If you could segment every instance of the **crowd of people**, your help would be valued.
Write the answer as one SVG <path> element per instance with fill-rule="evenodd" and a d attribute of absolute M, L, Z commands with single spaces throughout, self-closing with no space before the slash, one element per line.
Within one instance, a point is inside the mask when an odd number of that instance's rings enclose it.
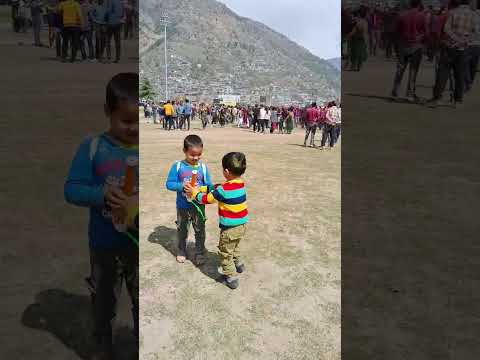
<path fill-rule="evenodd" d="M 81 60 L 104 63 L 112 62 L 112 38 L 115 45 L 114 64 L 121 60 L 122 38 L 122 31 L 124 40 L 133 39 L 138 32 L 138 0 L 49 0 L 45 4 L 40 0 L 11 0 L 11 16 L 13 31 L 20 33 L 25 32 L 31 27 L 33 35 L 33 45 L 39 47 L 46 47 L 55 48 L 57 59 L 63 62 L 69 61 L 73 63 L 77 60 L 77 53 L 81 52 Z M 41 43 L 41 31 L 48 26 L 48 45 Z"/>
<path fill-rule="evenodd" d="M 476 75 L 480 56 L 480 0 L 473 6 L 470 0 L 451 0 L 444 6 L 436 8 L 432 6 L 425 7 L 421 0 L 411 0 L 405 9 L 399 5 L 394 7 L 361 5 L 356 8 L 342 8 L 342 49 L 343 67 L 352 71 L 360 71 L 368 56 L 378 56 L 383 49 L 386 58 L 391 58 L 395 55 L 397 65 L 394 76 L 391 96 L 397 99 L 404 74 L 408 67 L 408 77 L 406 89 L 406 97 L 413 102 L 420 102 L 416 90 L 416 79 L 424 58 L 435 65 L 435 79 L 432 88 L 432 97 L 425 103 L 431 107 L 436 107 L 441 99 L 449 82 L 450 99 L 457 107 L 462 105 L 464 94 L 472 89 Z"/>
<path fill-rule="evenodd" d="M 209 126 L 216 127 L 234 126 L 240 128 L 251 129 L 253 133 L 262 134 L 291 134 L 296 127 L 305 129 L 304 147 L 309 142 L 309 147 L 315 147 L 315 135 L 318 130 L 322 132 L 320 149 L 323 149 L 328 140 L 329 148 L 333 148 L 340 136 L 341 130 L 341 108 L 335 101 L 331 101 L 319 107 L 315 102 L 306 107 L 292 106 L 266 106 L 262 104 L 229 106 L 218 104 L 213 105 L 204 103 L 197 104 L 191 102 L 187 99 L 183 101 L 169 101 L 159 104 L 142 98 L 139 105 L 143 107 L 144 117 L 147 123 L 161 124 L 164 130 L 190 130 L 192 120 L 199 120 L 203 130 Z"/>

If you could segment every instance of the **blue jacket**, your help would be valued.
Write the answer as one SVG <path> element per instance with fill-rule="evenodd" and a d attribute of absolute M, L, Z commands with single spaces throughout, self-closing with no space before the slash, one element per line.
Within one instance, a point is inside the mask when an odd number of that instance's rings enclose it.
<path fill-rule="evenodd" d="M 183 190 L 184 183 L 191 181 L 193 167 L 184 161 L 175 162 L 170 169 L 166 183 L 166 188 L 171 191 L 175 191 L 177 193 L 176 202 L 176 207 L 180 209 L 190 209 L 193 205 L 189 202 L 188 202 Z M 200 163 L 198 167 L 198 171 L 196 180 L 196 184 L 198 187 L 203 186 L 207 186 L 210 191 L 213 187 L 208 170 L 205 164 Z"/>
<path fill-rule="evenodd" d="M 109 6 L 108 7 L 106 15 L 107 17 L 107 24 L 110 25 L 119 25 L 123 23 L 123 14 L 124 14 L 122 1 L 118 0 L 109 0 L 110 2 Z"/>
<path fill-rule="evenodd" d="M 183 105 L 183 114 L 187 115 L 191 115 L 192 113 L 192 105 L 189 103 L 187 103 Z"/>
<path fill-rule="evenodd" d="M 95 24 L 99 24 L 102 25 L 106 23 L 105 18 L 106 20 L 106 9 L 104 4 L 100 5 L 101 4 L 97 4 L 94 8 L 92 13 L 93 21 Z"/>
<path fill-rule="evenodd" d="M 91 248 L 117 248 L 129 245 L 130 241 L 126 235 L 117 231 L 112 223 L 110 210 L 104 204 L 104 186 L 106 182 L 119 182 L 125 174 L 126 162 L 127 157 L 133 156 L 138 158 L 138 148 L 126 148 L 114 143 L 107 135 L 103 134 L 98 139 L 97 149 L 92 155 L 92 138 L 85 139 L 79 147 L 72 162 L 64 187 L 64 195 L 67 202 L 75 205 L 89 208 L 90 216 L 88 228 L 89 244 Z M 136 188 L 138 192 L 138 166 L 136 172 L 137 183 Z"/>

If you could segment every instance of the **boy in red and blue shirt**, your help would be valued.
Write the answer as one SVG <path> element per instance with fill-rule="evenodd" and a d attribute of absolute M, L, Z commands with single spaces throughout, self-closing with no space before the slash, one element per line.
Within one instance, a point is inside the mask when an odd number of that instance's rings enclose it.
<path fill-rule="evenodd" d="M 185 155 L 185 160 L 175 162 L 170 169 L 166 183 L 166 188 L 177 193 L 176 201 L 177 215 L 178 253 L 176 259 L 178 263 L 184 263 L 186 259 L 186 250 L 189 224 L 192 223 L 195 233 L 195 244 L 196 250 L 195 261 L 196 265 L 202 265 L 205 261 L 204 257 L 205 249 L 205 221 L 204 216 L 205 212 L 204 205 L 193 205 L 185 192 L 185 186 L 191 182 L 194 170 L 197 170 L 195 186 L 205 186 L 205 190 L 212 190 L 213 188 L 207 168 L 205 164 L 200 162 L 203 150 L 203 143 L 200 137 L 196 135 L 188 135 L 184 140 L 183 151 Z"/>

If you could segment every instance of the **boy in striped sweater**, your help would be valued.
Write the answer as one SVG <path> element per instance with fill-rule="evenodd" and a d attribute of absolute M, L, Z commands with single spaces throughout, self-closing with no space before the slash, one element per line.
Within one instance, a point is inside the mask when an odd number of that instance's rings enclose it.
<path fill-rule="evenodd" d="M 193 187 L 187 184 L 184 191 L 193 199 L 201 204 L 211 204 L 218 201 L 219 224 L 220 228 L 219 253 L 221 260 L 222 274 L 221 281 L 232 289 L 238 288 L 239 282 L 236 273 L 241 273 L 246 269 L 240 257 L 239 244 L 245 236 L 246 232 L 246 224 L 249 218 L 246 202 L 246 198 L 245 185 L 241 177 L 245 173 L 246 167 L 246 156 L 242 153 L 236 152 L 232 152 L 225 155 L 222 160 L 223 174 L 227 181 L 220 185 L 216 185 L 213 191 L 208 192 L 207 187 Z"/>

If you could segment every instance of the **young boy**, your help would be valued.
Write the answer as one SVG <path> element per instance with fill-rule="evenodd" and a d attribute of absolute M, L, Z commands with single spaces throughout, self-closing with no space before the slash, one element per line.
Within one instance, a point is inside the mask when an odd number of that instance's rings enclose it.
<path fill-rule="evenodd" d="M 95 54 L 96 60 L 100 63 L 104 61 L 103 58 L 105 48 L 106 36 L 106 24 L 105 20 L 106 16 L 106 5 L 104 4 L 104 0 L 98 0 L 96 4 L 93 9 L 92 13 L 95 36 Z"/>
<path fill-rule="evenodd" d="M 186 249 L 189 223 L 192 223 L 195 234 L 195 239 L 196 253 L 194 261 L 197 266 L 204 264 L 205 242 L 205 218 L 204 220 L 205 209 L 204 205 L 193 204 L 187 197 L 185 193 L 185 186 L 191 182 L 194 170 L 197 171 L 195 186 L 206 186 L 206 189 L 213 189 L 208 170 L 205 164 L 200 162 L 203 150 L 203 143 L 200 137 L 196 135 L 188 135 L 184 140 L 183 151 L 185 155 L 185 160 L 175 162 L 170 169 L 166 183 L 166 188 L 177 193 L 176 201 L 177 213 L 178 249 L 178 253 L 176 259 L 178 263 L 184 263 L 186 259 Z"/>
<path fill-rule="evenodd" d="M 78 206 L 88 207 L 90 211 L 89 230 L 88 228 L 91 268 L 91 279 L 94 322 L 94 333 L 97 347 L 93 359 L 112 359 L 112 323 L 117 311 L 117 305 L 124 277 L 131 303 L 134 322 L 134 335 L 138 338 L 138 246 L 135 242 L 135 235 L 131 233 L 138 231 L 138 89 L 139 81 L 138 74 L 130 73 L 122 73 L 113 77 L 107 85 L 105 111 L 110 120 L 110 129 L 101 135 L 87 139 L 80 145 L 74 158 L 64 188 L 66 201 Z M 134 174 L 133 189 L 125 194 L 123 187 L 125 182 L 132 183 L 125 179 L 128 163 L 128 174 Z M 137 215 L 133 221 L 125 221 L 132 208 Z M 122 224 L 129 229 L 122 229 Z"/>
<path fill-rule="evenodd" d="M 245 236 L 246 232 L 246 224 L 249 218 L 246 202 L 246 198 L 245 185 L 241 177 L 245 173 L 246 167 L 246 156 L 242 153 L 236 152 L 232 152 L 225 155 L 222 160 L 223 174 L 227 181 L 221 185 L 216 186 L 212 192 L 209 188 L 206 194 L 197 187 L 192 187 L 189 183 L 185 187 L 186 193 L 190 195 L 192 199 L 203 205 L 218 202 L 219 215 L 220 237 L 218 248 L 221 259 L 222 273 L 221 281 L 233 290 L 239 286 L 239 281 L 235 274 L 244 272 L 245 268 L 240 257 L 239 244 Z"/>

